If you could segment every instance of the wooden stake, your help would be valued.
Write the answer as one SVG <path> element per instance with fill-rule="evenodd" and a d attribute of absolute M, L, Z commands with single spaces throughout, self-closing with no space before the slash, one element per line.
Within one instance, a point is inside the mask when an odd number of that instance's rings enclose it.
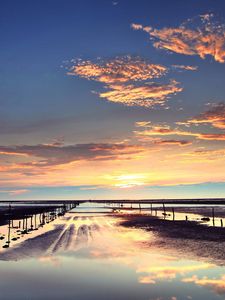
<path fill-rule="evenodd" d="M 174 208 L 172 208 L 173 220 L 174 222 L 175 218 L 175 213 Z"/>

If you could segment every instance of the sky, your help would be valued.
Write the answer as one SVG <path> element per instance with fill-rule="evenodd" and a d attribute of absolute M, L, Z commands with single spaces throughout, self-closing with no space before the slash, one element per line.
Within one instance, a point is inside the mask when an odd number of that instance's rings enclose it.
<path fill-rule="evenodd" d="M 14 1 L 1 2 L 0 21 L 1 46 L 0 51 L 0 199 L 12 200 L 25 199 L 129 199 L 225 197 L 225 42 L 225 2 L 220 0 L 191 0 L 187 1 L 173 0 L 118 0 L 74 1 L 66 0 Z"/>

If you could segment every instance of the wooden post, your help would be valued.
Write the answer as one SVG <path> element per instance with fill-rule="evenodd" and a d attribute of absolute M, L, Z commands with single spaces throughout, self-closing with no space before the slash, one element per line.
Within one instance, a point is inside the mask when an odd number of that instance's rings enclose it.
<path fill-rule="evenodd" d="M 172 208 L 173 220 L 174 222 L 175 218 L 175 213 L 174 208 Z"/>
<path fill-rule="evenodd" d="M 163 210 L 164 220 L 166 217 L 166 213 L 165 204 L 163 202 Z"/>
<path fill-rule="evenodd" d="M 36 215 L 35 213 L 35 230 L 37 228 Z"/>
<path fill-rule="evenodd" d="M 8 229 L 8 241 L 7 242 L 9 246 L 10 243 L 10 239 L 11 225 L 11 221 L 9 218 Z"/>
<path fill-rule="evenodd" d="M 139 201 L 139 209 L 141 212 L 141 205 Z"/>
<path fill-rule="evenodd" d="M 223 220 L 221 218 L 221 227 L 223 227 Z"/>
<path fill-rule="evenodd" d="M 215 226 L 215 217 L 214 206 L 212 209 L 212 214 L 213 222 L 213 226 Z"/>
<path fill-rule="evenodd" d="M 151 215 L 153 211 L 152 203 L 151 204 Z"/>

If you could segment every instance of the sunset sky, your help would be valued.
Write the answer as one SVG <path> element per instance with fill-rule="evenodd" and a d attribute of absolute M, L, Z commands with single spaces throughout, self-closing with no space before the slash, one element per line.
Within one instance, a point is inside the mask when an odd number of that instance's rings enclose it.
<path fill-rule="evenodd" d="M 225 2 L 220 0 L 191 0 L 187 1 L 173 0 L 117 0 L 95 0 L 73 1 L 66 0 L 14 1 L 1 2 L 0 20 L 1 24 L 0 71 L 0 199 L 77 199 L 162 198 L 225 197 L 225 15 Z"/>

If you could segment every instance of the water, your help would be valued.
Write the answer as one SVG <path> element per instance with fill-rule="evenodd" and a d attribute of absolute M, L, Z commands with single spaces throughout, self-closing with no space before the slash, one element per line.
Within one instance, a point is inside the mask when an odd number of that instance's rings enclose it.
<path fill-rule="evenodd" d="M 185 299 L 212 300 L 225 299 L 225 268 L 213 261 L 199 259 L 189 253 L 189 256 L 181 255 L 177 249 L 168 247 L 160 247 L 157 242 L 159 238 L 156 233 L 135 229 L 126 228 L 119 225 L 121 219 L 110 214 L 108 209 L 103 209 L 97 206 L 94 208 L 84 203 L 80 208 L 76 208 L 61 217 L 54 219 L 43 225 L 37 230 L 30 231 L 29 234 L 20 234 L 20 239 L 11 242 L 9 248 L 0 250 L 0 299 L 9 300 L 58 299 L 101 300 L 105 299 L 154 300 L 181 300 Z M 13 223 L 15 228 L 11 228 L 10 239 L 18 235 L 18 220 Z M 1 234 L 7 238 L 8 226 L 0 226 Z M 5 244 L 5 240 L 1 240 L 1 246 Z"/>

